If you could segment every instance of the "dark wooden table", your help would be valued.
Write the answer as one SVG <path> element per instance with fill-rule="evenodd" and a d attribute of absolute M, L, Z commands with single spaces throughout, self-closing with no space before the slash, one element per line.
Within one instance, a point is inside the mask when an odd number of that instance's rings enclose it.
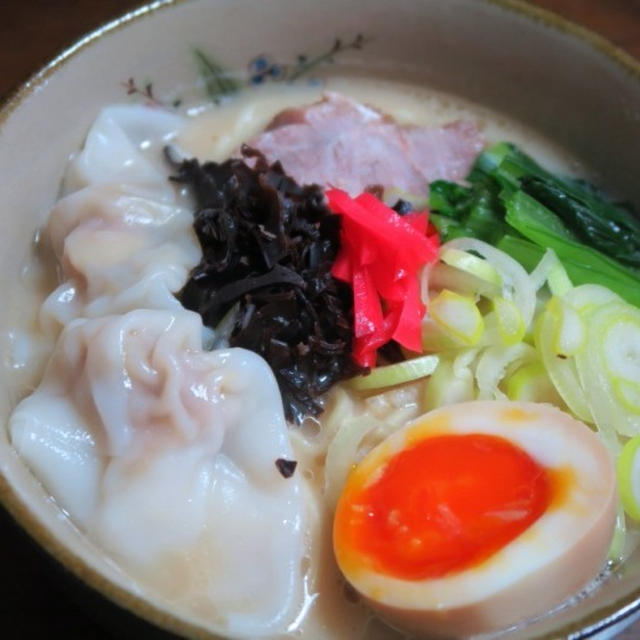
<path fill-rule="evenodd" d="M 130 620 L 127 634 L 120 625 L 114 628 L 111 618 L 113 611 L 104 609 L 97 600 L 78 595 L 67 581 L 36 548 L 26 541 L 0 508 L 0 636 L 8 640 L 57 637 L 105 640 L 122 637 L 145 637 L 146 632 Z M 25 79 L 33 71 L 85 32 L 141 3 L 137 0 L 0 0 L 0 96 L 4 94 Z M 640 59 L 640 0 L 534 0 L 533 4 L 555 11 L 601 34 Z M 620 637 L 625 639 L 640 638 L 640 622 Z"/>

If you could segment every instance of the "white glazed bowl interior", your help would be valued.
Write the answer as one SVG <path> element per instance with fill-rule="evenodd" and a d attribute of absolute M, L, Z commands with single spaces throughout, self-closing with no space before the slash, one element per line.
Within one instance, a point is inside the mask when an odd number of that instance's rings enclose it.
<path fill-rule="evenodd" d="M 0 328 L 6 333 L 20 285 L 20 270 L 29 259 L 31 237 L 55 199 L 68 155 L 78 147 L 101 106 L 124 99 L 123 82 L 132 77 L 152 81 L 156 95 L 175 95 L 192 90 L 199 82 L 192 58 L 194 46 L 211 53 L 228 68 L 245 72 L 248 61 L 259 53 L 287 62 L 300 53 L 322 50 L 337 37 L 350 38 L 359 33 L 370 39 L 365 48 L 348 52 L 335 63 L 324 68 L 323 73 L 367 75 L 412 82 L 457 95 L 506 114 L 538 130 L 595 169 L 607 187 L 639 203 L 640 189 L 635 173 L 640 137 L 640 67 L 596 38 L 586 38 L 577 30 L 514 1 L 446 0 L 323 0 L 188 0 L 172 3 L 161 2 L 91 35 L 36 76 L 9 101 L 0 117 L 0 200 L 3 204 L 0 283 L 6 299 L 0 311 Z M 0 432 L 0 497 L 13 516 L 37 541 L 79 577 L 111 599 L 156 624 L 186 635 L 208 636 L 206 631 L 132 592 L 128 577 L 105 557 L 67 520 L 13 451 L 4 428 Z M 586 636 L 632 612 L 640 595 L 640 558 L 637 553 L 599 591 L 574 605 L 523 630 L 522 637 L 569 635 Z M 15 398 L 4 392 L 0 395 L 0 408 L 5 423 Z M 2 390 L 12 386 L 7 369 L 2 368 Z"/>

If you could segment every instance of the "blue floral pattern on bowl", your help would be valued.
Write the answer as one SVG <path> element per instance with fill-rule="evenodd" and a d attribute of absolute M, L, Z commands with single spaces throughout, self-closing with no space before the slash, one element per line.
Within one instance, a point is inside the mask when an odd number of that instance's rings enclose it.
<path fill-rule="evenodd" d="M 294 82 L 305 76 L 311 84 L 319 83 L 319 79 L 310 74 L 320 66 L 334 63 L 337 56 L 348 50 L 359 50 L 370 40 L 359 33 L 353 39 L 345 41 L 337 37 L 330 48 L 316 55 L 300 54 L 296 57 L 295 62 L 289 64 L 280 62 L 267 53 L 257 55 L 251 59 L 247 65 L 247 78 L 239 78 L 237 74 L 226 69 L 211 56 L 198 49 L 193 49 L 194 57 L 201 83 L 208 98 L 217 103 L 223 97 L 236 93 L 244 87 L 261 85 L 267 82 Z M 132 77 L 122 84 L 128 96 L 134 96 L 151 105 L 178 108 L 182 102 L 178 97 L 169 104 L 159 99 L 154 95 L 152 82 L 145 82 L 141 88 Z"/>

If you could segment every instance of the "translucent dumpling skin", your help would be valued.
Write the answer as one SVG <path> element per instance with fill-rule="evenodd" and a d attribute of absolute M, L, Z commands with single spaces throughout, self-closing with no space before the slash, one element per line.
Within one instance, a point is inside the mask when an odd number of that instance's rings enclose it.
<path fill-rule="evenodd" d="M 165 110 L 142 105 L 119 104 L 106 107 L 100 113 L 89 131 L 82 150 L 72 160 L 65 176 L 64 192 L 69 193 L 90 185 L 101 184 L 126 184 L 153 189 L 160 199 L 173 199 L 173 190 L 166 180 L 166 168 L 162 164 L 161 147 L 174 137 L 185 125 L 185 118 Z M 158 150 L 156 154 L 142 153 L 143 149 L 151 149 L 153 145 Z"/>
<path fill-rule="evenodd" d="M 283 478 L 275 463 L 278 458 L 293 459 L 279 393 L 271 371 L 259 356 L 241 349 L 201 352 L 201 318 L 189 312 L 138 310 L 124 315 L 70 322 L 61 335 L 41 386 L 17 406 L 9 424 L 13 444 L 46 488 L 77 523 L 135 577 L 185 611 L 215 621 L 224 634 L 257 636 L 286 631 L 302 602 L 303 508 L 298 477 Z"/>
<path fill-rule="evenodd" d="M 150 194 L 133 187 L 120 185 L 92 185 L 84 188 L 61 199 L 52 210 L 46 230 L 65 281 L 46 299 L 41 311 L 41 325 L 48 335 L 54 335 L 75 317 L 99 317 L 110 314 L 127 312 L 138 308 L 159 309 L 181 309 L 173 293 L 182 288 L 190 269 L 199 261 L 200 253 L 192 226 L 192 216 L 185 208 L 156 199 Z"/>
<path fill-rule="evenodd" d="M 89 131 L 82 150 L 72 159 L 66 172 L 62 197 L 52 209 L 43 237 L 49 242 L 58 262 L 63 282 L 45 301 L 40 314 L 40 325 L 46 335 L 55 337 L 71 320 L 81 317 L 97 318 L 105 315 L 125 313 L 137 309 L 158 309 L 177 310 L 181 308 L 173 294 L 182 288 L 189 272 L 199 261 L 201 253 L 192 226 L 193 220 L 188 197 L 169 180 L 169 168 L 163 158 L 162 147 L 184 127 L 185 118 L 162 109 L 139 105 L 113 105 L 102 110 Z"/>

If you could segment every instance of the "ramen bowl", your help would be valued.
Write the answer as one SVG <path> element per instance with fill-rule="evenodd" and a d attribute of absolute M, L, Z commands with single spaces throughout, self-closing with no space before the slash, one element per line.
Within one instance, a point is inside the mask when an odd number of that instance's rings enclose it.
<path fill-rule="evenodd" d="M 123 101 L 149 103 L 180 113 L 197 112 L 203 104 L 225 100 L 228 91 L 249 92 L 267 84 L 273 92 L 292 83 L 321 88 L 328 78 L 372 78 L 422 87 L 469 102 L 517 122 L 561 148 L 610 192 L 639 203 L 640 189 L 636 174 L 636 157 L 640 142 L 640 65 L 597 36 L 516 0 L 397 0 L 392 7 L 385 0 L 351 1 L 272 0 L 260 3 L 250 0 L 179 0 L 150 4 L 86 36 L 40 71 L 8 98 L 0 114 L 0 165 L 4 179 L 0 185 L 5 230 L 1 240 L 3 305 L 0 311 L 0 328 L 6 341 L 16 326 L 28 326 L 37 310 L 38 299 L 24 284 L 24 267 L 30 264 L 33 237 L 57 198 L 69 156 L 81 147 L 89 127 L 103 106 Z M 188 637 L 219 637 L 200 618 L 184 614 L 143 589 L 80 531 L 49 495 L 12 447 L 6 427 L 0 431 L 0 501 L 14 520 L 43 549 L 90 590 L 91 603 L 107 601 L 158 629 Z M 596 590 L 509 633 L 511 637 L 590 637 L 597 633 L 610 634 L 630 623 L 640 610 L 640 553 L 636 553 L 614 570 Z M 0 404 L 4 424 L 28 385 L 19 366 L 7 359 L 3 368 Z"/>

